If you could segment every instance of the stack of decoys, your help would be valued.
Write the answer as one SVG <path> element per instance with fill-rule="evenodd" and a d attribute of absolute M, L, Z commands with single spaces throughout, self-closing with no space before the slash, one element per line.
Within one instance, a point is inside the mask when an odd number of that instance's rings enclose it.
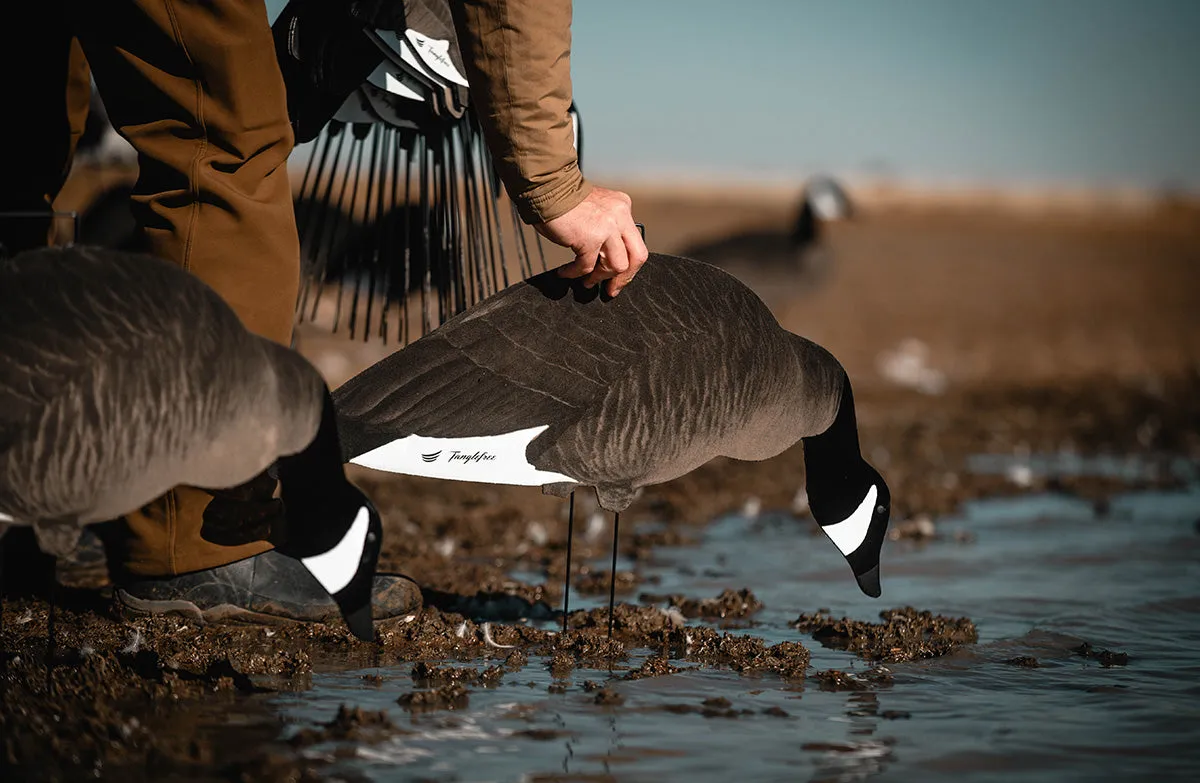
<path fill-rule="evenodd" d="M 653 253 L 636 278 L 614 299 L 549 271 L 510 286 L 355 376 L 333 393 L 346 460 L 372 469 L 438 478 L 533 486 L 562 497 L 579 487 L 594 486 L 601 507 L 614 513 L 614 577 L 619 516 L 642 487 L 679 477 L 717 456 L 762 461 L 803 440 L 810 508 L 815 519 L 849 563 L 863 593 L 879 596 L 879 557 L 889 520 L 890 494 L 883 477 L 861 457 L 850 380 L 841 365 L 827 350 L 782 328 L 762 301 L 740 281 L 715 267 L 697 261 Z M 610 636 L 615 595 L 610 585 Z"/>
<path fill-rule="evenodd" d="M 402 0 L 344 5 L 291 0 L 273 21 L 277 57 L 287 86 L 288 102 L 298 145 L 294 160 L 308 159 L 300 182 L 296 213 L 304 254 L 302 293 L 297 305 L 299 321 L 322 323 L 355 339 L 408 342 L 511 283 L 509 275 L 525 277 L 547 268 L 541 236 L 526 229 L 512 204 L 503 203 L 502 188 L 478 122 L 470 106 L 468 83 L 448 0 Z M 576 145 L 582 167 L 582 135 L 577 111 L 571 106 Z"/>
<path fill-rule="evenodd" d="M 331 396 L 319 373 L 296 352 L 248 332 L 228 305 L 206 283 L 179 267 L 147 255 L 78 246 L 30 251 L 0 261 L 0 537 L 9 525 L 32 525 L 39 547 L 56 558 L 74 550 L 82 526 L 123 516 L 180 484 L 212 489 L 240 486 L 269 469 L 279 477 L 288 530 L 271 531 L 278 551 L 299 559 L 336 601 L 350 630 L 361 639 L 372 640 L 371 588 L 381 541 L 381 521 L 369 499 L 346 479 Z"/>

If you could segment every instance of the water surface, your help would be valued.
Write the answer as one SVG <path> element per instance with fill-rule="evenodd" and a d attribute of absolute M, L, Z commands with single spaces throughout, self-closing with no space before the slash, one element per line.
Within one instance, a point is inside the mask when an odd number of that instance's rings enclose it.
<path fill-rule="evenodd" d="M 890 665 L 892 684 L 864 692 L 827 692 L 813 680 L 799 683 L 680 662 L 690 670 L 670 676 L 611 683 L 626 699 L 619 707 L 598 707 L 582 683 L 620 677 L 621 671 L 574 670 L 563 693 L 553 693 L 545 659 L 535 658 L 492 688 L 475 688 L 465 711 L 409 714 L 395 703 L 398 695 L 413 690 L 409 666 L 313 675 L 311 689 L 270 697 L 269 705 L 299 728 L 329 720 L 342 703 L 386 712 L 406 733 L 372 746 L 319 745 L 306 752 L 335 761 L 329 770 L 353 779 L 487 781 L 554 780 L 661 781 L 795 780 L 1000 781 L 1058 781 L 1118 779 L 1196 779 L 1200 763 L 1200 484 L 1182 491 L 1117 495 L 1101 517 L 1091 503 L 1063 495 L 1036 495 L 976 502 L 937 522 L 938 538 L 922 544 L 890 540 L 884 548 L 883 599 L 872 600 L 858 593 L 846 564 L 826 540 L 811 535 L 811 523 L 785 515 L 731 516 L 713 522 L 699 546 L 660 549 L 643 574 L 662 580 L 652 591 L 709 598 L 726 588 L 750 587 L 766 606 L 743 630 L 773 641 L 802 640 L 813 652 L 811 673 L 831 669 L 863 673 L 870 665 L 843 651 L 824 648 L 789 625 L 801 613 L 823 608 L 859 619 L 875 619 L 880 609 L 909 605 L 976 621 L 980 642 L 941 659 Z M 694 705 L 718 696 L 749 713 L 733 720 L 664 710 L 669 705 Z M 1129 655 L 1128 665 L 1108 667 L 1072 651 L 1084 643 Z M 1041 666 L 1029 669 L 1004 662 L 1022 656 L 1035 657 Z M 363 673 L 383 675 L 380 686 L 364 684 Z M 640 649 L 623 666 L 636 666 L 649 652 Z"/>

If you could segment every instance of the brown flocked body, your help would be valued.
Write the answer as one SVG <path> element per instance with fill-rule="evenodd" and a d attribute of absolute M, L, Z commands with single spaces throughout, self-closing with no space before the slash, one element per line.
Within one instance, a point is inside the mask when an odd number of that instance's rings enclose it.
<path fill-rule="evenodd" d="M 447 438 L 502 434 L 546 424 L 548 428 L 530 443 L 525 456 L 533 467 L 574 477 L 580 485 L 596 487 L 601 505 L 614 512 L 626 508 L 638 488 L 679 477 L 717 456 L 760 461 L 830 427 L 838 412 L 845 376 L 839 362 L 820 346 L 784 330 L 759 298 L 733 277 L 709 264 L 653 253 L 635 281 L 614 299 L 548 271 L 506 289 L 363 372 L 334 392 L 341 438 L 348 460 L 407 434 Z M 549 484 L 545 490 L 563 495 L 577 485 Z"/>

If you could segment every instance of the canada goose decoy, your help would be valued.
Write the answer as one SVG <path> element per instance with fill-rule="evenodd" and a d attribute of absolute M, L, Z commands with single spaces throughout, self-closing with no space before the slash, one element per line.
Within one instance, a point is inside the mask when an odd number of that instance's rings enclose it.
<path fill-rule="evenodd" d="M 627 507 L 640 487 L 675 479 L 717 456 L 762 461 L 803 440 L 811 512 L 848 561 L 864 594 L 879 596 L 879 556 L 889 519 L 890 494 L 884 479 L 860 455 L 853 399 L 847 373 L 827 350 L 782 328 L 762 301 L 740 281 L 715 267 L 685 258 L 652 254 L 633 283 L 613 299 L 549 271 L 509 287 L 350 379 L 332 393 L 346 460 L 372 469 L 441 478 L 543 487 L 545 492 L 563 497 L 579 486 L 594 486 L 601 506 L 617 514 Z"/>
<path fill-rule="evenodd" d="M 815 177 L 805 184 L 790 230 L 766 229 L 747 230 L 713 240 L 690 245 L 680 250 L 680 255 L 715 265 L 762 290 L 769 291 L 776 276 L 785 275 L 787 279 L 809 285 L 819 284 L 833 265 L 832 252 L 824 240 L 823 223 L 851 217 L 853 210 L 848 196 L 837 182 L 827 177 Z"/>
<path fill-rule="evenodd" d="M 278 552 L 298 559 L 335 600 L 350 630 L 361 639 L 372 640 L 371 589 L 381 541 L 381 521 L 369 499 L 346 479 L 332 400 L 320 374 L 298 353 L 248 332 L 230 307 L 206 284 L 182 268 L 147 255 L 78 246 L 31 251 L 0 261 L 0 537 L 9 524 L 32 525 L 39 547 L 56 558 L 74 550 L 82 526 L 123 516 L 180 484 L 215 489 L 239 486 L 270 468 L 279 477 L 288 530 L 271 533 Z"/>

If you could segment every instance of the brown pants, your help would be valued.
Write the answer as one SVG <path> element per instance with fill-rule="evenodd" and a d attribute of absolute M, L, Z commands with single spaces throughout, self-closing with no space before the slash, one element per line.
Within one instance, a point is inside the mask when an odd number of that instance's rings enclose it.
<path fill-rule="evenodd" d="M 90 91 L 89 64 L 113 124 L 139 153 L 139 174 L 131 206 L 151 251 L 197 274 L 227 300 L 251 330 L 285 344 L 290 340 L 299 275 L 299 246 L 286 165 L 293 143 L 281 78 L 263 0 L 40 0 L 0 12 L 0 139 L 0 210 L 47 209 L 61 189 L 86 118 Z M 144 576 L 174 575 L 219 565 L 265 551 L 267 543 L 223 548 L 200 538 L 201 515 L 211 496 L 194 488 L 179 488 L 126 518 L 132 536 L 123 559 L 129 573 Z"/>

